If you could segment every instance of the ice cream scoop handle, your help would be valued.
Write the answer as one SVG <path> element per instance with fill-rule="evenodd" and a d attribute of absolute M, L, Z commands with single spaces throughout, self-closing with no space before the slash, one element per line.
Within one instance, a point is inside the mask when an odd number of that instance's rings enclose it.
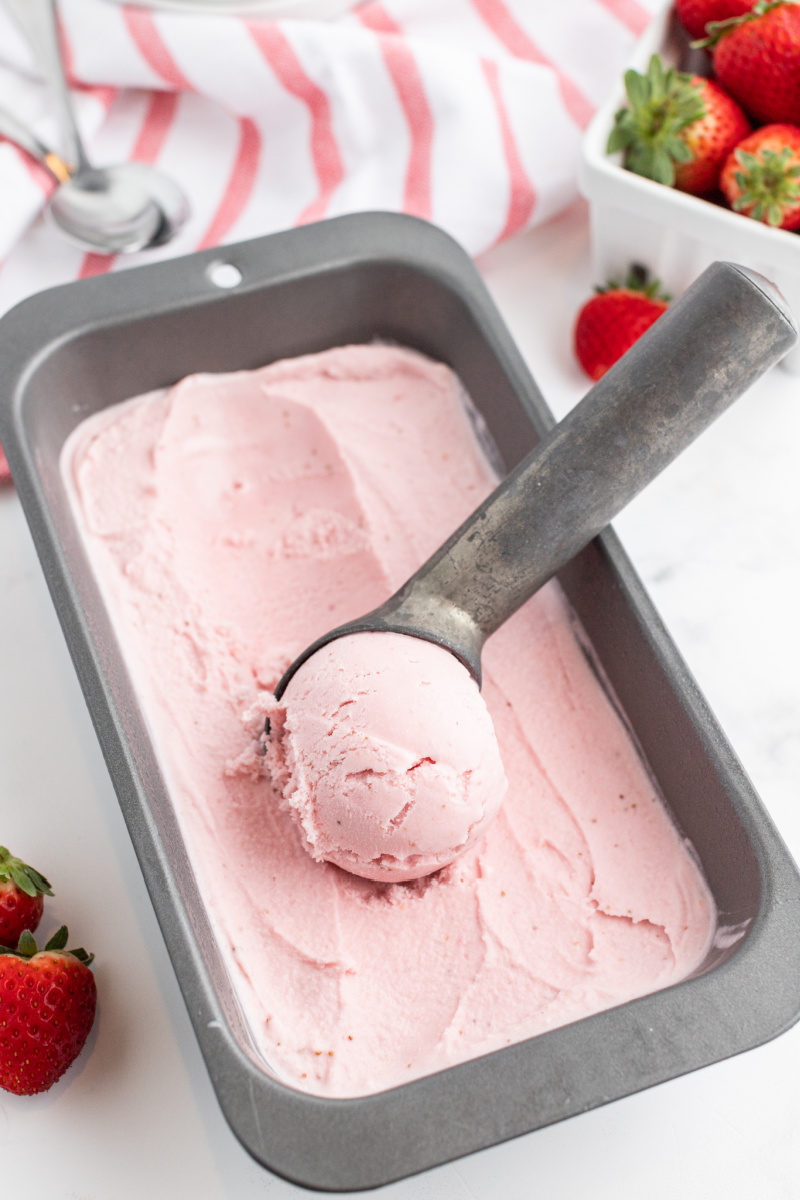
<path fill-rule="evenodd" d="M 797 341 L 797 327 L 780 293 L 762 276 L 731 264 L 715 263 L 677 301 L 394 596 L 378 609 L 322 638 L 294 663 L 278 687 L 281 692 L 294 669 L 320 645 L 347 632 L 382 630 L 404 632 L 443 644 L 456 653 L 480 683 L 480 655 L 483 642 L 545 582 L 598 533 L 639 492 Z"/>
<path fill-rule="evenodd" d="M 796 342 L 798 330 L 779 292 L 759 276 L 730 264 L 716 262 L 552 431 L 406 585 L 399 609 L 413 607 L 414 596 L 426 607 L 426 597 L 442 601 L 469 616 L 485 639 L 580 549 Z"/>

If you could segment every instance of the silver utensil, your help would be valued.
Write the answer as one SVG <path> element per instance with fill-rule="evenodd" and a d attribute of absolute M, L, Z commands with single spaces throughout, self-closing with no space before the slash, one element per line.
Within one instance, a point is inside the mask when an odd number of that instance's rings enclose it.
<path fill-rule="evenodd" d="M 16 137 L 12 137 L 47 167 L 60 183 L 49 204 L 52 218 L 66 234 L 83 246 L 101 253 L 128 253 L 167 243 L 184 224 L 189 212 L 188 202 L 180 188 L 170 179 L 150 166 L 138 162 L 98 168 L 91 165 L 75 121 L 60 50 L 54 0 L 5 0 L 6 5 L 28 39 L 56 103 L 63 153 L 55 157 L 31 134 L 27 134 L 27 144 Z M 66 168 L 66 179 L 60 167 Z"/>
<path fill-rule="evenodd" d="M 105 253 L 127 252 L 142 249 L 154 243 L 162 230 L 163 216 L 158 206 L 140 185 L 124 176 L 120 178 L 117 169 L 107 172 L 97 172 L 90 168 L 74 175 L 65 160 L 49 148 L 10 113 L 0 109 L 0 133 L 18 145 L 44 166 L 56 182 L 57 187 L 50 201 L 50 213 L 63 232 L 84 248 Z"/>
<path fill-rule="evenodd" d="M 20 147 L 46 168 L 58 183 L 66 182 L 70 177 L 70 170 L 62 158 L 49 148 L 27 127 L 12 114 L 0 107 L 0 134 Z"/>
<path fill-rule="evenodd" d="M 349 633 L 380 631 L 404 633 L 443 645 L 461 660 L 480 685 L 482 648 L 486 638 L 610 522 L 612 518 L 758 378 L 797 342 L 798 328 L 780 292 L 762 276 L 732 264 L 715 262 L 524 460 L 401 589 L 379 608 L 324 635 L 307 648 L 289 667 L 274 692 L 279 699 L 295 672 L 317 649 Z"/>

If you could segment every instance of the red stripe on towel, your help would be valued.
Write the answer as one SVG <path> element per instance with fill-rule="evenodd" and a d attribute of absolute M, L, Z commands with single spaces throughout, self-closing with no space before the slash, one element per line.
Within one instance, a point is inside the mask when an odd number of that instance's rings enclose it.
<path fill-rule="evenodd" d="M 411 144 L 404 191 L 403 211 L 429 220 L 432 214 L 431 187 L 434 122 L 419 69 L 413 54 L 402 35 L 400 27 L 378 3 L 369 3 L 356 10 L 355 14 L 367 28 L 376 34 L 383 59 L 396 91 L 410 131 Z"/>
<path fill-rule="evenodd" d="M 236 160 L 225 193 L 206 233 L 196 249 L 206 249 L 219 244 L 225 237 L 244 211 L 251 197 L 257 175 L 261 149 L 261 138 L 258 130 L 252 119 L 244 118 L 240 120 L 240 142 Z"/>
<path fill-rule="evenodd" d="M 78 82 L 75 75 L 73 49 L 63 21 L 57 13 L 57 21 L 58 35 L 65 75 L 71 87 L 91 96 L 96 99 L 107 114 L 119 90 L 109 85 L 89 85 Z"/>
<path fill-rule="evenodd" d="M 133 160 L 153 165 L 159 156 L 174 121 L 179 102 L 178 93 L 157 91 L 150 94 L 148 105 L 140 133 L 131 155 Z"/>
<path fill-rule="evenodd" d="M 509 175 L 510 193 L 506 222 L 496 241 L 502 241 L 524 228 L 532 216 L 537 200 L 536 193 L 521 161 L 503 96 L 500 87 L 498 66 L 494 61 L 482 60 L 482 65 L 497 113 L 505 159 Z"/>
<path fill-rule="evenodd" d="M 57 12 L 56 16 L 60 49 L 66 77 L 72 87 L 78 87 L 83 91 L 94 96 L 107 113 L 117 93 L 117 89 L 109 85 L 86 85 L 78 82 L 75 75 L 73 49 L 63 21 Z"/>
<path fill-rule="evenodd" d="M 333 130 L 331 109 L 327 95 L 305 72 L 291 44 L 283 32 L 274 24 L 247 22 L 247 28 L 262 54 L 283 87 L 307 106 L 311 120 L 310 150 L 319 186 L 318 196 L 300 213 L 296 223 L 301 224 L 320 219 L 324 216 L 333 193 L 344 178 L 344 169 L 340 152 Z"/>
<path fill-rule="evenodd" d="M 148 65 L 167 83 L 176 90 L 195 91 L 194 86 L 182 72 L 164 41 L 153 16 L 142 9 L 125 7 L 123 11 L 123 18 L 134 42 Z"/>
<path fill-rule="evenodd" d="M 566 110 L 580 128 L 585 129 L 594 113 L 594 107 L 578 88 L 551 60 L 546 57 L 508 10 L 502 0 L 472 0 L 473 5 L 483 20 L 497 38 L 514 57 L 546 66 L 554 71 Z"/>
<path fill-rule="evenodd" d="M 652 20 L 652 15 L 635 0 L 597 0 L 606 9 L 637 37 L 643 33 Z"/>
<path fill-rule="evenodd" d="M 60 14 L 56 10 L 56 21 L 60 48 L 65 75 L 71 83 L 74 78 L 74 63 L 71 43 L 67 34 L 65 26 Z"/>
<path fill-rule="evenodd" d="M 87 252 L 84 257 L 77 278 L 84 279 L 109 272 L 117 255 L 104 255 L 93 252 Z"/>
<path fill-rule="evenodd" d="M 0 136 L 0 145 L 10 145 L 17 155 L 33 181 L 46 197 L 50 196 L 56 185 L 54 178 L 45 167 L 14 143 Z"/>

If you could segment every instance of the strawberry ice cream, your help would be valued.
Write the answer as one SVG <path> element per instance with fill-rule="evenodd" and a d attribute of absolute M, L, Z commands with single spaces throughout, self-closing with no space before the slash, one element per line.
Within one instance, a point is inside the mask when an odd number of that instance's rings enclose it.
<path fill-rule="evenodd" d="M 232 375 L 192 377 L 169 390 L 116 405 L 84 421 L 65 447 L 63 465 L 78 524 L 142 707 L 209 920 L 264 1069 L 291 1086 L 323 1096 L 359 1096 L 399 1084 L 678 982 L 701 965 L 715 929 L 715 906 L 694 856 L 670 818 L 555 583 L 547 585 L 488 640 L 482 656 L 484 702 L 495 731 L 509 789 L 494 821 L 480 825 L 502 792 L 502 771 L 482 740 L 485 716 L 469 711 L 476 731 L 421 729 L 415 713 L 381 733 L 390 773 L 374 795 L 379 820 L 398 820 L 397 858 L 431 851 L 425 828 L 413 826 L 391 781 L 410 772 L 447 796 L 467 770 L 486 773 L 485 810 L 476 791 L 446 811 L 446 843 L 459 857 L 427 877 L 400 883 L 366 880 L 326 860 L 330 852 L 371 859 L 372 818 L 359 816 L 340 786 L 360 770 L 356 745 L 361 719 L 374 721 L 383 705 L 348 705 L 354 680 L 380 663 L 369 651 L 339 693 L 331 682 L 328 719 L 339 723 L 342 764 L 322 744 L 324 727 L 302 720 L 302 696 L 283 698 L 293 741 L 279 736 L 264 767 L 263 717 L 276 711 L 272 690 L 291 660 L 319 635 L 376 607 L 402 585 L 496 484 L 457 380 L 448 368 L 400 347 L 349 346 Z M 453 711 L 468 711 L 456 660 L 427 665 L 421 643 L 418 683 L 440 669 L 451 672 Z M 330 764 L 331 808 L 324 822 L 310 800 L 305 771 L 322 777 Z"/>
<path fill-rule="evenodd" d="M 498 810 L 508 788 L 491 719 L 474 679 L 448 649 L 401 633 L 359 633 L 335 640 L 316 652 L 291 680 L 280 702 L 271 713 L 271 731 L 266 753 L 268 771 L 296 817 L 304 844 L 315 859 L 328 861 L 366 878 L 384 882 L 400 882 L 422 877 L 450 863 L 481 837 Z"/>

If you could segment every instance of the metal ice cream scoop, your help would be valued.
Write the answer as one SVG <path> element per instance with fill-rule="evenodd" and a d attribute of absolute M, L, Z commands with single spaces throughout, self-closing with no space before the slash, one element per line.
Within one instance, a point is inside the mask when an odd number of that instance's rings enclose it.
<path fill-rule="evenodd" d="M 288 668 L 274 692 L 279 699 L 296 670 L 323 645 L 350 633 L 375 631 L 404 633 L 442 645 L 460 659 L 480 685 L 483 642 L 769 368 L 797 342 L 798 328 L 780 292 L 768 280 L 744 267 L 715 262 L 535 448 L 425 564 L 383 605 L 358 619 L 339 626 L 311 644 Z"/>

